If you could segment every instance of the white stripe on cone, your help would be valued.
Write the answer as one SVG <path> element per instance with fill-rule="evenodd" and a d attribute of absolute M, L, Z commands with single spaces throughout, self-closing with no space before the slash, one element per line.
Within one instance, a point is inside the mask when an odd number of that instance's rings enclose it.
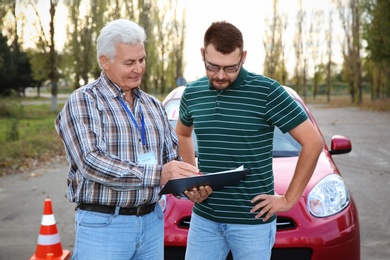
<path fill-rule="evenodd" d="M 55 224 L 55 219 L 53 214 L 49 215 L 43 215 L 41 224 L 45 226 L 55 225 L 56 223 Z"/>
<path fill-rule="evenodd" d="M 46 246 L 48 245 L 52 245 L 60 243 L 60 237 L 58 233 L 57 234 L 51 235 L 39 235 L 38 238 L 38 242 L 36 242 L 40 245 Z"/>

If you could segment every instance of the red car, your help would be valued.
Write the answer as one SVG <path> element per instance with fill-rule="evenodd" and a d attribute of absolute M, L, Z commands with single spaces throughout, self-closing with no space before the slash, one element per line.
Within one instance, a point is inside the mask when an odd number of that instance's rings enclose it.
<path fill-rule="evenodd" d="M 298 202 L 289 212 L 281 212 L 277 214 L 277 227 L 276 240 L 272 252 L 272 259 L 330 260 L 360 260 L 360 231 L 357 207 L 332 157 L 333 155 L 351 152 L 351 141 L 345 137 L 336 135 L 331 138 L 331 145 L 330 150 L 325 143 L 314 173 L 311 179 Z M 193 203 L 184 197 L 179 198 L 172 195 L 163 196 L 160 202 L 164 208 L 165 226 L 164 244 L 165 248 L 165 259 L 184 259 L 188 230 L 190 225 Z M 300 150 L 300 146 L 288 133 L 284 134 L 276 127 L 274 135 L 273 153 L 274 159 L 275 193 L 284 194 L 292 177 Z M 185 87 L 177 87 L 165 99 L 163 103 L 173 126 L 177 123 L 180 100 Z M 318 127 L 312 115 L 298 94 L 291 88 L 285 87 L 290 94 L 306 112 L 314 124 Z M 193 133 L 195 149 L 197 148 L 195 135 Z"/>

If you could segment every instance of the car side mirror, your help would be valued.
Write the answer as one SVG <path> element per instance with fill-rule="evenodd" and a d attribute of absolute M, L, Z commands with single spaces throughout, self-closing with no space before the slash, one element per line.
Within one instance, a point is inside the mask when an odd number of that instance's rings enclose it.
<path fill-rule="evenodd" d="M 331 140 L 331 145 L 330 154 L 332 155 L 339 154 L 343 154 L 351 152 L 352 148 L 351 142 L 349 138 L 342 136 L 338 135 L 334 135 Z"/>

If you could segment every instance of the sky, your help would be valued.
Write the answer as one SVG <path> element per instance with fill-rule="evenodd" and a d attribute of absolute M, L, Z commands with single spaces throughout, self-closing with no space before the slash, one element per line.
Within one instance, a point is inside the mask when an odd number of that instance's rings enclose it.
<path fill-rule="evenodd" d="M 186 66 L 184 77 L 188 82 L 197 79 L 205 74 L 204 66 L 200 52 L 200 49 L 203 45 L 203 39 L 204 33 L 213 21 L 225 20 L 233 24 L 240 29 L 243 34 L 244 42 L 244 49 L 248 51 L 246 62 L 244 66 L 247 70 L 257 73 L 262 73 L 265 54 L 263 46 L 263 36 L 265 29 L 264 20 L 271 17 L 272 13 L 272 0 L 190 0 L 184 0 L 187 11 L 186 15 L 187 19 L 187 34 L 184 54 Z M 297 10 L 299 6 L 299 0 L 279 0 L 279 11 L 288 13 L 289 24 L 286 34 L 287 44 L 292 42 Z M 324 0 L 320 1 L 312 0 L 302 0 L 303 5 L 309 14 L 314 10 L 323 10 L 327 15 L 327 11 L 331 6 L 332 0 Z M 289 57 L 287 66 L 291 74 L 294 64 L 294 50 L 289 46 Z M 328 22 L 325 22 L 326 27 Z"/>

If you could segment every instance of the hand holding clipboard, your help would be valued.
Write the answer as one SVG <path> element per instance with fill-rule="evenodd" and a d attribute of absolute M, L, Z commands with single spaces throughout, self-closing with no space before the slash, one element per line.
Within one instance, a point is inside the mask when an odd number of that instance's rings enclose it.
<path fill-rule="evenodd" d="M 193 176 L 185 178 L 172 179 L 167 182 L 162 189 L 159 194 L 179 194 L 191 189 L 195 187 L 204 186 L 210 186 L 213 190 L 217 190 L 222 188 L 226 186 L 231 186 L 238 185 L 241 179 L 243 179 L 252 169 L 245 169 L 241 166 L 233 170 L 231 170 L 203 175 Z"/>

